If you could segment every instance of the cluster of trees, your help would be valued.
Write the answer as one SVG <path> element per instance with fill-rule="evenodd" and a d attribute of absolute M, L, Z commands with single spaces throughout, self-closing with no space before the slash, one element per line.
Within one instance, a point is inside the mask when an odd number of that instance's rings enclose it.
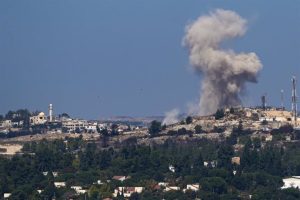
<path fill-rule="evenodd" d="M 155 135 L 156 137 L 161 130 L 162 132 L 163 127 L 161 123 L 161 122 L 155 120 L 153 121 L 152 121 L 148 130 L 150 135 L 154 137 Z"/>
<path fill-rule="evenodd" d="M 225 115 L 224 109 L 218 109 L 215 114 L 215 119 L 217 120 L 222 119 Z"/>
<path fill-rule="evenodd" d="M 149 128 L 148 127 L 148 131 L 150 135 L 150 136 L 154 137 L 158 135 L 161 131 L 166 129 L 167 127 L 166 125 L 161 123 L 161 122 L 155 120 L 151 122 Z M 188 131 L 184 128 L 181 129 L 177 131 L 171 131 L 167 134 L 173 135 L 177 135 L 192 134 L 192 132 L 190 131 Z M 179 123 L 184 124 L 191 124 L 193 122 L 193 118 L 191 116 L 187 116 L 187 117 Z M 203 130 L 199 131 L 199 127 L 198 126 L 198 132 L 203 132 L 201 131 Z M 201 128 L 202 130 L 202 127 Z"/>
<path fill-rule="evenodd" d="M 141 186 L 146 188 L 142 194 L 135 194 L 131 199 L 193 199 L 197 197 L 203 199 L 241 199 L 241 195 L 253 195 L 252 199 L 279 199 L 283 197 L 289 197 L 289 199 L 296 199 L 300 197 L 300 191 L 291 189 L 281 191 L 282 177 L 293 175 L 300 173 L 300 151 L 299 144 L 291 144 L 282 149 L 271 144 L 262 149 L 259 141 L 247 140 L 244 150 L 236 155 L 231 144 L 227 142 L 219 143 L 203 139 L 185 144 L 177 143 L 171 139 L 167 140 L 163 145 L 141 146 L 131 144 L 119 149 L 99 149 L 97 143 L 86 143 L 80 138 L 68 138 L 64 140 L 46 141 L 26 143 L 23 148 L 25 155 L 17 155 L 10 159 L 0 158 L 0 194 L 7 192 L 12 192 L 12 199 L 51 199 L 54 195 L 59 199 L 63 199 L 74 191 L 67 188 L 63 189 L 58 189 L 54 187 L 53 181 L 66 181 L 67 185 L 80 185 L 89 189 L 87 199 L 99 199 L 110 196 L 116 186 Z M 184 188 L 186 184 L 198 183 L 202 186 L 199 192 L 190 191 L 186 193 L 178 192 L 165 192 L 153 188 L 155 184 L 163 181 Z M 132 177 L 121 183 L 114 181 L 106 183 L 113 175 L 124 175 Z M 241 165 L 233 165 L 230 159 L 234 156 L 241 156 Z M 203 166 L 204 161 L 213 161 L 217 163 L 217 167 L 207 167 Z M 49 172 L 46 177 L 41 173 L 47 171 L 59 171 L 59 176 L 55 178 Z M 92 184 L 100 179 L 106 184 L 100 186 Z M 170 164 L 176 168 L 174 173 L 169 170 Z M 37 188 L 44 190 L 41 194 L 36 193 Z"/>
<path fill-rule="evenodd" d="M 21 127 L 25 130 L 28 130 L 30 126 L 30 119 L 31 113 L 26 109 L 18 109 L 20 110 L 12 111 L 11 110 L 6 113 L 5 116 L 0 115 L 0 121 L 7 120 L 11 120 L 12 122 L 16 122 L 23 121 L 23 127 Z"/>
<path fill-rule="evenodd" d="M 100 130 L 99 126 L 98 128 L 97 126 L 97 132 L 101 134 L 101 135 L 105 137 L 110 136 L 115 136 L 119 135 L 119 131 L 118 130 L 119 126 L 118 125 L 114 123 L 114 124 L 111 125 L 110 130 L 109 130 L 106 128 Z M 126 130 L 130 131 L 131 129 L 129 125 L 128 124 L 128 129 Z"/>
<path fill-rule="evenodd" d="M 19 131 L 11 131 L 7 133 L 0 133 L 0 138 L 11 138 L 15 137 L 28 135 L 32 133 L 28 130 L 21 130 Z"/>
<path fill-rule="evenodd" d="M 192 136 L 193 132 L 194 131 L 186 130 L 185 128 L 181 128 L 177 130 L 172 130 L 168 131 L 168 135 L 175 136 L 173 135 L 177 136 L 182 135 L 187 135 Z"/>

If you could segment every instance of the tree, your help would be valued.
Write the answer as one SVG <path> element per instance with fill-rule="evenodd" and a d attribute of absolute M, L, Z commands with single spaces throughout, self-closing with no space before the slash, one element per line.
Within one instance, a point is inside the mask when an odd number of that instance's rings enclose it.
<path fill-rule="evenodd" d="M 100 130 L 100 134 L 104 136 L 108 136 L 109 134 L 108 130 L 106 129 L 108 128 L 103 128 L 105 129 Z"/>
<path fill-rule="evenodd" d="M 261 142 L 260 138 L 253 138 L 253 144 L 254 148 L 259 149 L 261 148 Z"/>
<path fill-rule="evenodd" d="M 5 119 L 9 120 L 13 119 L 13 116 L 15 112 L 10 110 L 9 110 L 5 116 Z"/>
<path fill-rule="evenodd" d="M 186 124 L 191 124 L 193 122 L 193 118 L 190 116 L 189 115 L 186 119 Z"/>
<path fill-rule="evenodd" d="M 258 113 L 253 113 L 251 119 L 254 121 L 259 121 L 259 117 Z"/>
<path fill-rule="evenodd" d="M 23 200 L 28 198 L 28 196 L 24 191 L 20 190 L 16 190 L 11 194 L 10 198 L 12 199 L 19 200 Z"/>
<path fill-rule="evenodd" d="M 148 130 L 150 135 L 152 136 L 156 136 L 161 130 L 162 129 L 161 122 L 159 122 L 155 120 L 153 121 L 152 121 L 150 126 Z"/>
<path fill-rule="evenodd" d="M 30 142 L 29 144 L 28 142 L 24 144 L 22 150 L 22 152 L 30 152 Z"/>
<path fill-rule="evenodd" d="M 100 188 L 98 186 L 94 185 L 92 185 L 89 190 L 88 192 L 88 196 L 92 199 L 99 199 L 100 193 Z"/>
<path fill-rule="evenodd" d="M 248 170 L 251 166 L 252 162 L 251 157 L 252 157 L 251 155 L 252 143 L 251 139 L 248 139 L 244 147 L 241 159 L 241 167 L 244 168 L 248 168 Z"/>
<path fill-rule="evenodd" d="M 114 136 L 119 134 L 118 129 L 118 125 L 116 124 L 112 124 L 111 129 L 112 129 L 111 134 L 113 136 Z"/>
<path fill-rule="evenodd" d="M 179 129 L 177 134 L 179 135 L 183 135 L 187 134 L 187 130 L 185 128 L 181 128 Z"/>
<path fill-rule="evenodd" d="M 218 162 L 218 166 L 227 168 L 228 169 L 230 168 L 231 164 L 231 159 L 234 154 L 234 151 L 231 145 L 225 144 L 223 144 L 219 147 L 218 152 L 218 156 L 219 160 Z"/>
<path fill-rule="evenodd" d="M 226 130 L 225 129 L 224 127 L 220 127 L 214 126 L 214 127 L 213 131 L 217 133 L 222 133 Z"/>
<path fill-rule="evenodd" d="M 131 194 L 131 195 L 129 199 L 130 200 L 139 200 L 140 198 L 139 194 L 138 193 L 135 193 Z"/>
<path fill-rule="evenodd" d="M 245 190 L 249 187 L 250 183 L 247 179 L 246 176 L 242 175 L 242 176 L 236 175 L 233 179 L 232 181 L 232 185 L 238 189 L 241 190 Z"/>
<path fill-rule="evenodd" d="M 96 129 L 98 134 L 99 133 L 100 135 L 101 131 L 101 130 L 99 126 L 97 124 Z"/>
<path fill-rule="evenodd" d="M 201 152 L 199 152 L 195 157 L 193 161 L 193 169 L 194 167 L 196 172 L 197 171 L 201 168 L 203 167 L 203 158 Z"/>
<path fill-rule="evenodd" d="M 69 129 L 66 127 L 62 127 L 62 133 L 67 133 Z"/>
<path fill-rule="evenodd" d="M 195 133 L 197 134 L 201 134 L 203 132 L 202 127 L 201 125 L 196 125 L 195 128 Z"/>
<path fill-rule="evenodd" d="M 81 133 L 81 132 L 80 128 L 76 127 L 75 132 L 76 133 Z"/>
<path fill-rule="evenodd" d="M 54 182 L 52 181 L 50 181 L 44 190 L 41 194 L 41 196 L 46 197 L 48 199 L 52 199 L 52 198 L 57 192 L 57 190 L 55 186 L 54 187 Z"/>
<path fill-rule="evenodd" d="M 224 111 L 224 109 L 218 109 L 215 114 L 215 119 L 217 120 L 221 119 L 225 116 Z"/>
<path fill-rule="evenodd" d="M 282 198 L 280 199 L 284 199 L 284 198 L 293 200 L 293 199 L 297 200 L 295 199 L 300 199 L 300 193 L 299 189 L 295 188 L 286 188 L 288 189 L 283 189 L 282 192 Z"/>
<path fill-rule="evenodd" d="M 282 133 L 287 133 L 285 134 L 289 133 L 292 133 L 294 130 L 293 126 L 289 124 L 288 125 L 284 125 L 279 128 L 279 132 Z"/>
<path fill-rule="evenodd" d="M 252 132 L 248 130 L 244 130 L 243 126 L 242 121 L 239 121 L 239 123 L 238 127 L 234 127 L 233 129 L 233 133 L 237 135 L 238 136 L 249 134 Z"/>
<path fill-rule="evenodd" d="M 59 116 L 61 117 L 68 118 L 70 118 L 69 114 L 65 113 L 63 113 Z"/>
<path fill-rule="evenodd" d="M 239 133 L 242 133 L 243 131 L 243 126 L 242 121 L 239 121 L 238 130 Z"/>
<path fill-rule="evenodd" d="M 8 181 L 6 175 L 4 175 L 4 174 L 0 176 L 0 194 L 2 194 L 7 191 L 8 191 Z"/>
<path fill-rule="evenodd" d="M 208 191 L 213 193 L 222 194 L 226 193 L 227 191 L 227 185 L 224 179 L 219 177 L 211 177 L 207 178 L 203 178 L 200 182 L 204 191 Z"/>
<path fill-rule="evenodd" d="M 226 141 L 227 144 L 233 145 L 237 144 L 238 140 L 238 136 L 237 132 L 236 132 L 233 130 L 230 136 L 230 137 L 227 138 Z"/>

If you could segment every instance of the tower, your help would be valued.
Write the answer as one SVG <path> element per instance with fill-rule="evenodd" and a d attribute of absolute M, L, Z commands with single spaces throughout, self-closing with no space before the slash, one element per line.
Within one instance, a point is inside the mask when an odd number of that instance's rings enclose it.
<path fill-rule="evenodd" d="M 49 104 L 49 122 L 52 122 L 53 120 L 53 105 L 51 104 Z"/>
<path fill-rule="evenodd" d="M 262 109 L 265 110 L 266 110 L 266 95 L 264 95 L 261 97 L 262 105 Z"/>
<path fill-rule="evenodd" d="M 296 85 L 296 78 L 294 75 L 292 78 L 292 111 L 294 118 L 295 124 L 296 126 L 297 118 L 297 100 Z"/>
<path fill-rule="evenodd" d="M 285 110 L 284 103 L 284 91 L 282 88 L 281 93 L 281 107 L 282 111 Z"/>

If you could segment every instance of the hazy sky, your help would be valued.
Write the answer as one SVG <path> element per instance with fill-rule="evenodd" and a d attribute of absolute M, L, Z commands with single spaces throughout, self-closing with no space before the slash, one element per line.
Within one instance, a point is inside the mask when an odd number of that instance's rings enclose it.
<path fill-rule="evenodd" d="M 260 96 L 267 91 L 269 104 L 280 105 L 280 90 L 285 89 L 285 104 L 290 109 L 291 89 L 291 77 L 294 73 L 300 79 L 300 1 L 292 0 L 279 1 L 256 0 L 242 1 L 182 0 L 178 1 L 170 0 L 93 0 L 51 0 L 47 1 L 35 0 L 18 1 L 12 0 L 1 0 L 0 8 L 0 113 L 5 114 L 9 109 L 27 108 L 33 111 L 38 110 L 47 111 L 48 103 L 53 103 L 56 114 L 66 112 L 73 116 L 94 119 L 102 117 L 121 115 L 139 116 L 160 115 L 174 108 L 178 108 L 185 112 L 188 103 L 198 101 L 199 95 L 200 78 L 192 72 L 188 59 L 188 52 L 182 45 L 185 26 L 197 17 L 217 8 L 229 9 L 235 11 L 248 20 L 248 31 L 245 36 L 225 44 L 237 51 L 256 52 L 264 66 L 259 78 L 259 83 L 249 85 L 248 95 L 244 98 L 244 105 L 260 104 Z M 300 91 L 300 80 L 298 85 Z"/>

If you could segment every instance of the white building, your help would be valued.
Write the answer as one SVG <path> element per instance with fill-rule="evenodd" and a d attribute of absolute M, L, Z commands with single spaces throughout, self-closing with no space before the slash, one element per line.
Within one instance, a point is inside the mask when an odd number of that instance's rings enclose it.
<path fill-rule="evenodd" d="M 200 185 L 198 184 L 188 184 L 184 190 L 182 191 L 185 192 L 188 190 L 195 191 L 199 191 L 200 187 Z"/>
<path fill-rule="evenodd" d="M 290 178 L 287 178 L 283 179 L 284 185 L 280 188 L 282 189 L 291 188 L 295 188 L 300 189 L 300 176 L 294 176 Z"/>
<path fill-rule="evenodd" d="M 4 199 L 8 199 L 11 195 L 11 193 L 4 193 L 3 197 L 4 195 Z"/>
<path fill-rule="evenodd" d="M 53 177 L 58 177 L 58 172 L 52 172 Z"/>
<path fill-rule="evenodd" d="M 32 125 L 36 125 L 45 124 L 47 121 L 47 116 L 44 114 L 46 113 L 40 112 L 38 115 L 30 117 L 30 124 Z"/>
<path fill-rule="evenodd" d="M 166 182 L 159 182 L 158 185 L 164 187 L 168 186 L 170 184 Z"/>
<path fill-rule="evenodd" d="M 63 121 L 62 122 L 62 127 L 67 129 L 70 132 L 77 130 L 75 129 L 84 130 L 88 125 L 87 120 L 72 119 L 68 119 Z"/>
<path fill-rule="evenodd" d="M 122 195 L 122 193 L 125 198 L 131 197 L 130 196 L 134 193 L 143 193 L 141 192 L 145 189 L 142 187 L 119 187 L 115 189 L 113 195 L 115 197 L 119 196 L 117 195 Z"/>
<path fill-rule="evenodd" d="M 100 130 L 107 129 L 108 125 L 104 123 L 99 123 L 98 126 Z"/>
<path fill-rule="evenodd" d="M 76 193 L 80 195 L 80 194 L 84 194 L 87 193 L 87 190 L 82 189 L 82 187 L 80 186 L 71 186 L 70 188 L 74 190 L 75 190 Z"/>
<path fill-rule="evenodd" d="M 169 170 L 174 173 L 175 173 L 175 167 L 173 165 L 169 165 Z"/>
<path fill-rule="evenodd" d="M 24 122 L 22 119 L 21 121 L 11 122 L 11 125 L 14 127 L 22 127 L 24 123 Z"/>
<path fill-rule="evenodd" d="M 273 136 L 270 134 L 271 135 L 267 135 L 265 138 L 265 141 L 269 141 L 268 142 L 273 140 Z"/>
<path fill-rule="evenodd" d="M 167 187 L 163 190 L 166 192 L 173 191 L 179 191 L 180 189 L 180 187 L 174 186 L 165 186 Z"/>
<path fill-rule="evenodd" d="M 66 182 L 54 182 L 55 187 L 58 188 L 66 187 Z"/>
<path fill-rule="evenodd" d="M 112 179 L 115 180 L 123 182 L 124 181 L 129 178 L 125 176 L 113 176 Z"/>
<path fill-rule="evenodd" d="M 37 192 L 40 194 L 44 191 L 43 190 L 39 190 L 38 188 Z"/>
<path fill-rule="evenodd" d="M 217 161 L 216 160 L 214 161 L 204 161 L 203 165 L 206 167 L 210 167 L 214 168 L 217 167 Z"/>
<path fill-rule="evenodd" d="M 96 133 L 97 132 L 97 128 L 98 124 L 95 122 L 93 123 L 88 123 L 85 127 L 85 129 L 89 132 Z"/>
<path fill-rule="evenodd" d="M 12 121 L 10 120 L 3 120 L 5 121 L 1 121 L 0 124 L 0 128 L 8 129 L 12 127 Z"/>

